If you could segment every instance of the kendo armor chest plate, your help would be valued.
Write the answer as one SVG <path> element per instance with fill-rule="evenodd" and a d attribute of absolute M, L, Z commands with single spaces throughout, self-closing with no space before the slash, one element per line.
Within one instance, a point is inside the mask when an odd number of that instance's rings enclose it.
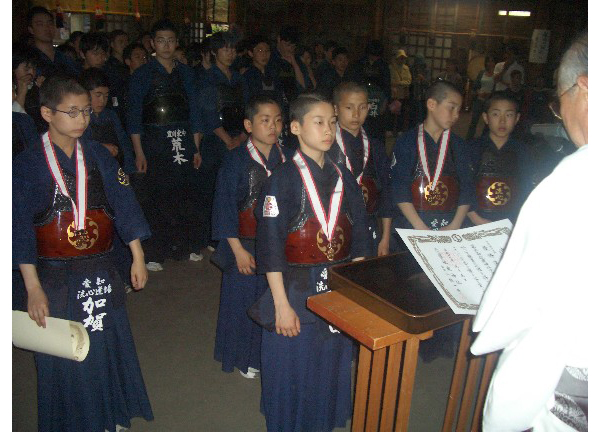
<path fill-rule="evenodd" d="M 148 125 L 156 125 L 161 126 L 169 124 L 189 121 L 189 110 L 187 94 L 182 79 L 175 67 L 171 74 L 167 74 L 156 71 L 153 76 L 150 89 L 144 98 L 143 105 L 143 124 Z"/>
<path fill-rule="evenodd" d="M 411 187 L 413 205 L 417 211 L 429 212 L 452 212 L 458 207 L 459 185 L 456 176 L 452 149 L 449 145 L 443 170 L 439 178 L 435 189 L 432 190 L 419 159 L 417 159 L 417 163 L 413 175 L 413 181 Z M 437 161 L 437 153 L 427 153 L 427 157 L 429 161 Z M 433 177 L 435 166 L 430 167 L 430 173 Z"/>
<path fill-rule="evenodd" d="M 239 238 L 255 239 L 256 235 L 256 230 L 257 222 L 254 214 L 254 210 L 257 204 L 257 200 L 261 190 L 262 186 L 268 177 L 266 172 L 263 167 L 256 162 L 251 160 L 247 166 L 249 172 L 248 179 L 248 193 L 246 197 L 238 203 L 238 222 Z"/>
<path fill-rule="evenodd" d="M 88 172 L 87 190 L 86 234 L 85 238 L 78 237 L 74 227 L 74 217 L 71 200 L 60 193 L 58 186 L 54 182 L 54 191 L 52 201 L 48 208 L 34 216 L 34 224 L 36 233 L 38 254 L 40 259 L 64 260 L 90 257 L 103 255 L 111 250 L 114 230 L 114 217 L 113 212 L 106 198 L 100 171 L 95 167 Z M 63 170 L 65 182 L 70 195 L 76 198 L 76 181 L 75 176 Z"/>
<path fill-rule="evenodd" d="M 217 101 L 217 109 L 219 113 L 223 128 L 228 132 L 239 132 L 244 130 L 243 126 L 244 114 L 244 97 L 242 83 L 236 84 L 238 85 L 232 86 L 225 84 L 219 84 L 217 87 L 217 92 L 218 96 Z"/>

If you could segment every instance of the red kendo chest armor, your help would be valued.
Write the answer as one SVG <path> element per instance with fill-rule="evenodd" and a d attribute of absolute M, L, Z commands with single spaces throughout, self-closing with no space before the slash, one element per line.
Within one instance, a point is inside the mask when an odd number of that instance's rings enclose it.
<path fill-rule="evenodd" d="M 417 164 L 414 172 L 413 181 L 411 187 L 412 197 L 412 201 L 416 211 L 429 212 L 440 212 L 444 213 L 453 211 L 458 207 L 459 185 L 455 175 L 454 165 L 452 155 L 451 147 L 449 146 L 442 173 L 439 178 L 435 189 L 432 191 L 422 166 L 421 162 L 417 159 Z M 428 153 L 428 160 L 437 161 L 437 152 L 433 155 Z M 436 170 L 434 165 L 430 170 Z"/>
<path fill-rule="evenodd" d="M 268 177 L 265 169 L 252 159 L 248 165 L 249 173 L 248 180 L 249 184 L 247 196 L 241 202 L 238 206 L 238 232 L 239 238 L 254 239 L 256 235 L 257 222 L 254 214 L 254 210 L 257 204 L 257 200 L 262 186 Z"/>
<path fill-rule="evenodd" d="M 483 152 L 481 162 L 477 176 L 476 189 L 477 200 L 479 209 L 488 212 L 494 212 L 499 211 L 504 212 L 512 210 L 516 201 L 517 188 L 516 173 L 518 165 L 517 155 L 513 152 L 507 152 L 501 153 L 487 150 Z"/>
<path fill-rule="evenodd" d="M 378 185 L 373 158 L 374 157 L 370 156 L 364 169 L 360 185 L 361 188 L 368 216 L 376 213 L 379 200 L 380 190 L 381 189 Z M 337 165 L 346 167 L 346 157 L 336 143 L 328 152 L 328 154 Z M 362 156 L 360 160 L 362 161 Z"/>
<path fill-rule="evenodd" d="M 89 171 L 87 185 L 87 197 L 88 203 L 86 215 L 86 233 L 78 234 L 75 230 L 71 200 L 60 193 L 58 186 L 55 184 L 52 202 L 49 208 L 33 217 L 36 234 L 38 255 L 40 259 L 73 259 L 105 254 L 111 249 L 114 229 L 112 210 L 105 196 L 101 174 L 98 169 L 95 167 Z M 63 170 L 63 176 L 70 195 L 76 197 L 76 178 L 71 174 Z"/>
<path fill-rule="evenodd" d="M 289 227 L 285 247 L 286 260 L 291 264 L 302 264 L 306 265 L 329 264 L 345 260 L 350 256 L 352 235 L 352 223 L 343 208 L 341 209 L 331 242 L 329 242 L 311 208 L 306 191 L 303 186 L 300 210 L 293 220 Z"/>

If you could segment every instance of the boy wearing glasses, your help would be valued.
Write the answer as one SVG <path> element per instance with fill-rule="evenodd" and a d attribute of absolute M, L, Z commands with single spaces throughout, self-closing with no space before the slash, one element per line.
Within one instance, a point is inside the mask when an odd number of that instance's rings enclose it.
<path fill-rule="evenodd" d="M 125 306 L 124 282 L 110 259 L 114 232 L 131 248 L 133 260 L 128 277 L 135 290 L 145 287 L 147 277 L 141 240 L 148 238 L 150 233 L 146 220 L 125 177 L 120 174 L 118 164 L 105 147 L 81 137 L 91 118 L 90 93 L 72 77 L 56 75 L 45 80 L 40 90 L 41 114 L 49 129 L 35 145 L 21 153 L 15 160 L 13 166 L 13 268 L 20 270 L 25 283 L 29 317 L 44 328 L 48 316 L 81 322 L 88 331 L 90 342 L 89 353 L 84 361 L 78 362 L 35 352 L 38 388 L 38 428 L 45 431 L 56 430 L 67 432 L 117 430 L 121 427 L 130 427 L 130 418 L 141 417 L 152 421 L 153 416 L 138 361 Z"/>
<path fill-rule="evenodd" d="M 197 170 L 201 161 L 199 152 L 200 136 L 198 98 L 195 89 L 193 71 L 189 66 L 174 61 L 174 55 L 178 40 L 175 25 L 168 20 L 161 20 L 154 24 L 151 33 L 151 44 L 157 55 L 140 67 L 131 76 L 127 101 L 127 129 L 134 147 L 137 171 L 145 174 L 138 190 L 140 202 L 152 229 L 153 236 L 146 246 L 148 268 L 153 271 L 162 270 L 162 263 L 166 258 L 198 260 L 202 259 L 197 242 L 199 238 L 198 229 L 198 177 Z"/>

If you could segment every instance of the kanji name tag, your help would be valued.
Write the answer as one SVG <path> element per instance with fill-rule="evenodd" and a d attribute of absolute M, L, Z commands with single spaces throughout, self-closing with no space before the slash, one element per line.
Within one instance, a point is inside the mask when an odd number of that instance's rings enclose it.
<path fill-rule="evenodd" d="M 38 352 L 81 362 L 85 359 L 88 353 L 90 343 L 88 334 L 82 323 L 51 317 L 46 317 L 46 328 L 38 327 L 37 323 L 31 319 L 26 312 L 12 310 L 12 334 L 13 344 L 17 347 Z"/>
<path fill-rule="evenodd" d="M 458 314 L 476 314 L 483 295 L 500 261 L 512 230 L 512 223 L 507 219 L 469 228 L 450 231 L 433 231 L 402 229 L 397 229 L 399 234 L 423 270 L 454 312 Z"/>
<path fill-rule="evenodd" d="M 279 213 L 278 206 L 275 196 L 269 196 L 267 195 L 264 202 L 263 207 L 263 217 L 277 217 Z"/>

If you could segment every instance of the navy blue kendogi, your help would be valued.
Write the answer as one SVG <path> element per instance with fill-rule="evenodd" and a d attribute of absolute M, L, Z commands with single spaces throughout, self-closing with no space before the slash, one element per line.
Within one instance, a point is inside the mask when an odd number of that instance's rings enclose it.
<path fill-rule="evenodd" d="M 213 212 L 213 239 L 220 241 L 211 259 L 222 269 L 223 273 L 214 355 L 215 359 L 221 362 L 223 371 L 232 372 L 235 367 L 246 374 L 248 367 L 260 370 L 260 354 L 261 328 L 248 317 L 247 311 L 268 288 L 265 276 L 261 274 L 245 275 L 238 271 L 235 257 L 226 238 L 238 238 L 245 250 L 255 256 L 256 221 L 254 213 L 262 187 L 268 177 L 266 170 L 251 157 L 246 142 L 226 155 L 218 175 Z M 286 159 L 290 159 L 292 155 L 287 149 L 278 149 L 275 144 L 271 149 L 268 158 L 261 154 L 268 170 L 272 172 L 282 163 L 282 155 Z"/>
<path fill-rule="evenodd" d="M 133 193 L 115 160 L 102 145 L 82 139 L 81 143 L 88 175 L 87 188 L 87 223 L 92 243 L 88 249 L 78 250 L 70 237 L 56 235 L 56 225 L 61 226 L 61 220 L 73 221 L 71 200 L 61 194 L 48 167 L 41 142 L 17 156 L 13 165 L 13 269 L 24 263 L 36 265 L 39 278 L 48 300 L 51 316 L 82 322 L 87 329 L 90 339 L 90 349 L 86 359 L 81 363 L 35 352 L 38 380 L 38 429 L 44 432 L 59 431 L 70 432 L 115 430 L 117 424 L 130 428 L 130 418 L 139 416 L 152 421 L 153 416 L 140 369 L 125 306 L 124 282 L 108 257 L 114 228 L 124 242 L 148 238 L 150 231 Z M 53 146 L 70 195 L 76 196 L 76 157 L 70 158 L 57 146 Z"/>
<path fill-rule="evenodd" d="M 364 163 L 364 157 L 365 149 L 362 131 L 356 136 L 340 127 L 341 138 L 346 152 L 345 156 L 336 140 L 327 154 L 340 166 L 346 167 L 346 156 L 348 157 L 352 173 L 359 182 L 359 186 L 362 192 L 367 213 L 367 221 L 369 233 L 367 256 L 377 256 L 379 242 L 381 238 L 381 233 L 378 227 L 377 218 L 391 218 L 394 214 L 390 196 L 389 173 L 389 159 L 381 142 L 368 136 L 369 148 L 369 153 L 366 165 Z"/>
<path fill-rule="evenodd" d="M 328 291 L 327 268 L 336 263 L 347 261 L 354 257 L 366 256 L 367 249 L 366 213 L 361 191 L 353 175 L 344 167 L 340 168 L 344 189 L 337 226 L 328 248 L 318 221 L 313 211 L 300 173 L 294 161 L 289 160 L 276 170 L 264 186 L 255 213 L 258 221 L 256 247 L 257 273 L 282 272 L 284 285 L 289 303 L 298 316 L 302 327 L 297 337 L 287 337 L 276 334 L 273 297 L 269 289 L 248 312 L 264 327 L 262 334 L 261 362 L 262 387 L 261 410 L 265 415 L 268 431 L 330 431 L 335 427 L 344 426 L 351 413 L 351 380 L 350 371 L 352 352 L 352 341 L 306 308 L 306 297 Z M 329 211 L 330 200 L 339 176 L 334 163 L 326 155 L 323 168 L 307 156 L 302 154 L 310 171 L 326 215 Z"/>
<path fill-rule="evenodd" d="M 482 217 L 492 221 L 508 218 L 515 224 L 520 208 L 533 188 L 534 171 L 532 158 L 522 142 L 516 140 L 511 136 L 499 150 L 490 138 L 488 133 L 469 143 L 471 167 L 476 191 L 476 204 L 469 210 L 474 210 Z"/>
<path fill-rule="evenodd" d="M 198 172 L 193 167 L 194 155 L 197 151 L 192 134 L 200 132 L 200 117 L 193 70 L 184 64 L 176 63 L 170 75 L 157 59 L 151 59 L 148 63 L 138 68 L 131 77 L 127 102 L 127 130 L 130 135 L 140 134 L 142 146 L 147 162 L 147 169 L 139 199 L 152 230 L 154 236 L 144 245 L 147 261 L 163 262 L 165 258 L 182 259 L 199 250 L 198 197 Z"/>
<path fill-rule="evenodd" d="M 469 157 L 464 141 L 454 133 L 450 132 L 448 150 L 440 177 L 440 181 L 434 193 L 427 194 L 426 186 L 428 182 L 418 155 L 418 126 L 406 132 L 398 139 L 394 148 L 391 166 L 391 192 L 393 203 L 412 202 L 418 214 L 426 225 L 435 231 L 451 223 L 458 206 L 467 204 L 472 205 L 475 197 L 473 179 L 469 166 Z M 440 147 L 440 143 L 434 141 L 432 137 L 424 130 L 427 159 L 430 165 L 429 169 L 433 176 Z M 414 228 L 399 210 L 394 210 L 396 214 L 392 222 L 392 228 Z M 391 235 L 398 242 L 395 246 L 403 249 L 403 242 L 394 230 Z M 442 133 L 440 141 L 444 138 Z"/>
<path fill-rule="evenodd" d="M 258 94 L 266 94 L 273 98 L 281 106 L 283 106 L 284 98 L 283 87 L 275 73 L 274 69 L 267 67 L 264 74 L 254 65 L 251 65 L 242 75 L 246 83 L 249 98 Z"/>

